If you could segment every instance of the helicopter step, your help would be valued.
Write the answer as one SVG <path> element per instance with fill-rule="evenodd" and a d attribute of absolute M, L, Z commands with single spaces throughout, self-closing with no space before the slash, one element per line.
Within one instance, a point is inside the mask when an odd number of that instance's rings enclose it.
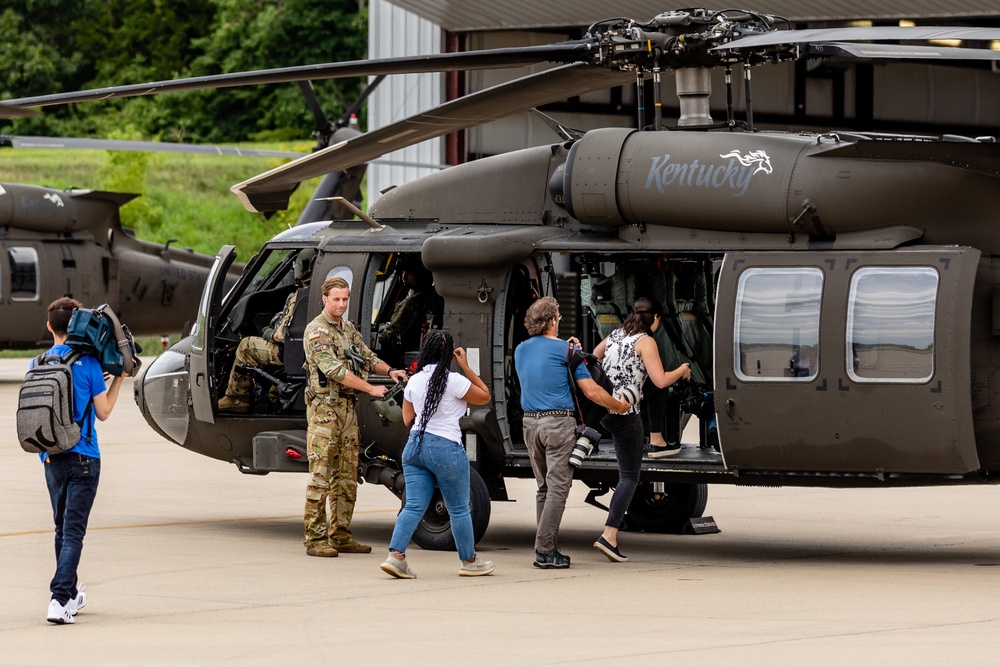
<path fill-rule="evenodd" d="M 732 474 L 732 471 L 726 469 L 721 453 L 709 447 L 703 447 L 696 443 L 682 443 L 681 451 L 677 454 L 662 458 L 650 458 L 648 454 L 643 456 L 643 477 L 652 476 L 657 472 L 706 472 L 720 474 Z M 618 466 L 613 444 L 607 441 L 601 441 L 584 461 L 580 469 L 586 474 L 588 471 L 607 470 L 617 475 Z M 529 456 L 526 448 L 519 447 L 514 449 L 507 462 L 509 468 L 521 468 L 531 472 Z"/>

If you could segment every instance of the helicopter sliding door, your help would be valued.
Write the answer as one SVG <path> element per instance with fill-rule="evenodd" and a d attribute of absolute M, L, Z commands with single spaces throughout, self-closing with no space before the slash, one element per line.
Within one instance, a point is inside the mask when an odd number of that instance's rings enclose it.
<path fill-rule="evenodd" d="M 190 391 L 195 418 L 202 422 L 214 423 L 213 405 L 214 377 L 213 369 L 209 358 L 213 345 L 226 277 L 229 269 L 236 257 L 235 246 L 226 245 L 221 248 L 209 273 L 199 306 L 195 325 L 192 331 L 193 338 L 189 358 L 189 369 Z"/>
<path fill-rule="evenodd" d="M 715 350 L 715 386 L 720 440 L 727 467 L 759 470 L 894 473 L 965 473 L 979 468 L 972 423 L 970 380 L 970 331 L 972 292 L 980 253 L 972 248 L 933 247 L 910 250 L 839 252 L 732 253 L 726 256 L 719 278 Z"/>

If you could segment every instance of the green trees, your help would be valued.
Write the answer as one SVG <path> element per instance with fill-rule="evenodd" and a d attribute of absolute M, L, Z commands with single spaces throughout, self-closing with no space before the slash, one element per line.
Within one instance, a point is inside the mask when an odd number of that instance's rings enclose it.
<path fill-rule="evenodd" d="M 210 74 L 363 58 L 366 50 L 367 18 L 363 1 L 321 0 L 8 0 L 0 15 L 0 98 L 4 99 L 79 89 Z M 214 142 L 306 138 L 314 124 L 295 83 L 80 104 L 64 108 L 49 107 L 41 118 L 0 121 L 0 132 L 14 134 L 106 136 L 115 128 L 131 127 L 146 137 L 173 141 Z M 315 83 L 321 102 L 329 116 L 337 117 L 362 89 L 360 80 Z"/>

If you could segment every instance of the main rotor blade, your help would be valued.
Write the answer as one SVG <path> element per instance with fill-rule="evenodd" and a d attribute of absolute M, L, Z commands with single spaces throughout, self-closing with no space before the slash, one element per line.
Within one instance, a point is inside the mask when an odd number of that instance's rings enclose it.
<path fill-rule="evenodd" d="M 714 51 L 719 50 L 735 50 L 789 44 L 803 44 L 820 42 L 878 41 L 891 40 L 916 41 L 941 40 L 966 40 L 987 41 L 1000 40 L 1000 28 L 943 27 L 939 26 L 915 27 L 883 26 L 881 27 L 864 27 L 786 30 L 780 30 L 747 36 L 710 49 Z"/>
<path fill-rule="evenodd" d="M 587 92 L 634 82 L 634 74 L 590 67 L 584 64 L 573 64 L 559 67 L 502 84 L 471 94 L 407 119 L 340 143 L 237 184 L 231 188 L 249 211 L 264 211 L 284 209 L 295 186 L 301 181 L 368 162 L 384 154 L 433 138 L 526 111 L 539 105 L 564 99 Z"/>
<path fill-rule="evenodd" d="M 37 110 L 8 105 L 6 102 L 0 102 L 0 118 L 21 118 L 37 116 L 41 113 Z"/>
<path fill-rule="evenodd" d="M 249 157 L 271 157 L 294 158 L 301 157 L 307 153 L 296 152 L 255 149 L 214 145 L 204 145 L 161 142 L 72 138 L 59 138 L 0 135 L 0 146 L 22 149 L 47 149 L 108 150 L 223 155 Z"/>
<path fill-rule="evenodd" d="M 545 45 L 502 48 L 470 52 L 451 53 L 308 65 L 247 72 L 240 72 L 162 81 L 6 100 L 4 104 L 22 107 L 48 106 L 86 101 L 150 95 L 173 92 L 278 83 L 363 76 L 503 68 L 549 61 L 564 63 L 583 61 L 593 48 L 593 43 L 584 39 Z"/>
<path fill-rule="evenodd" d="M 1000 51 L 985 49 L 974 49 L 954 47 L 943 47 L 915 45 L 867 44 L 854 44 L 837 42 L 809 44 L 806 50 L 808 55 L 829 57 L 836 56 L 848 56 L 856 58 L 889 59 L 950 59 L 973 60 L 1000 60 Z"/>

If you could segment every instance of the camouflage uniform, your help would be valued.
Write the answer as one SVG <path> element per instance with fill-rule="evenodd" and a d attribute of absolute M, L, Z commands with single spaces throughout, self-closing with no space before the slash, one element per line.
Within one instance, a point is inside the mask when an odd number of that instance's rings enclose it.
<path fill-rule="evenodd" d="M 308 380 L 306 395 L 308 424 L 307 443 L 310 477 L 306 490 L 305 517 L 305 544 L 306 548 L 328 541 L 335 547 L 353 539 L 349 528 L 356 500 L 359 451 L 359 430 L 355 409 L 356 391 L 340 384 L 349 371 L 365 380 L 381 361 L 366 345 L 356 327 L 346 319 L 342 319 L 342 328 L 338 328 L 323 311 L 305 328 L 304 343 Z M 329 501 L 331 517 L 329 533 L 327 527 L 327 505 Z M 321 386 L 319 371 L 326 377 L 325 386 Z"/>
<path fill-rule="evenodd" d="M 242 339 L 237 348 L 225 395 L 241 401 L 247 400 L 251 386 L 251 374 L 239 370 L 238 366 L 248 366 L 259 368 L 270 366 L 282 366 L 281 345 L 287 335 L 287 329 L 294 311 L 298 290 L 290 292 L 282 310 L 272 318 L 270 326 L 274 331 L 270 338 L 251 336 Z"/>
<path fill-rule="evenodd" d="M 405 348 L 410 349 L 414 343 L 419 347 L 419 340 L 414 341 L 410 330 L 420 331 L 420 325 L 424 322 L 420 319 L 425 313 L 425 293 L 415 290 L 411 290 L 405 299 L 396 305 L 389 322 L 382 324 L 379 329 L 379 342 L 385 345 L 390 344 L 399 339 Z"/>

